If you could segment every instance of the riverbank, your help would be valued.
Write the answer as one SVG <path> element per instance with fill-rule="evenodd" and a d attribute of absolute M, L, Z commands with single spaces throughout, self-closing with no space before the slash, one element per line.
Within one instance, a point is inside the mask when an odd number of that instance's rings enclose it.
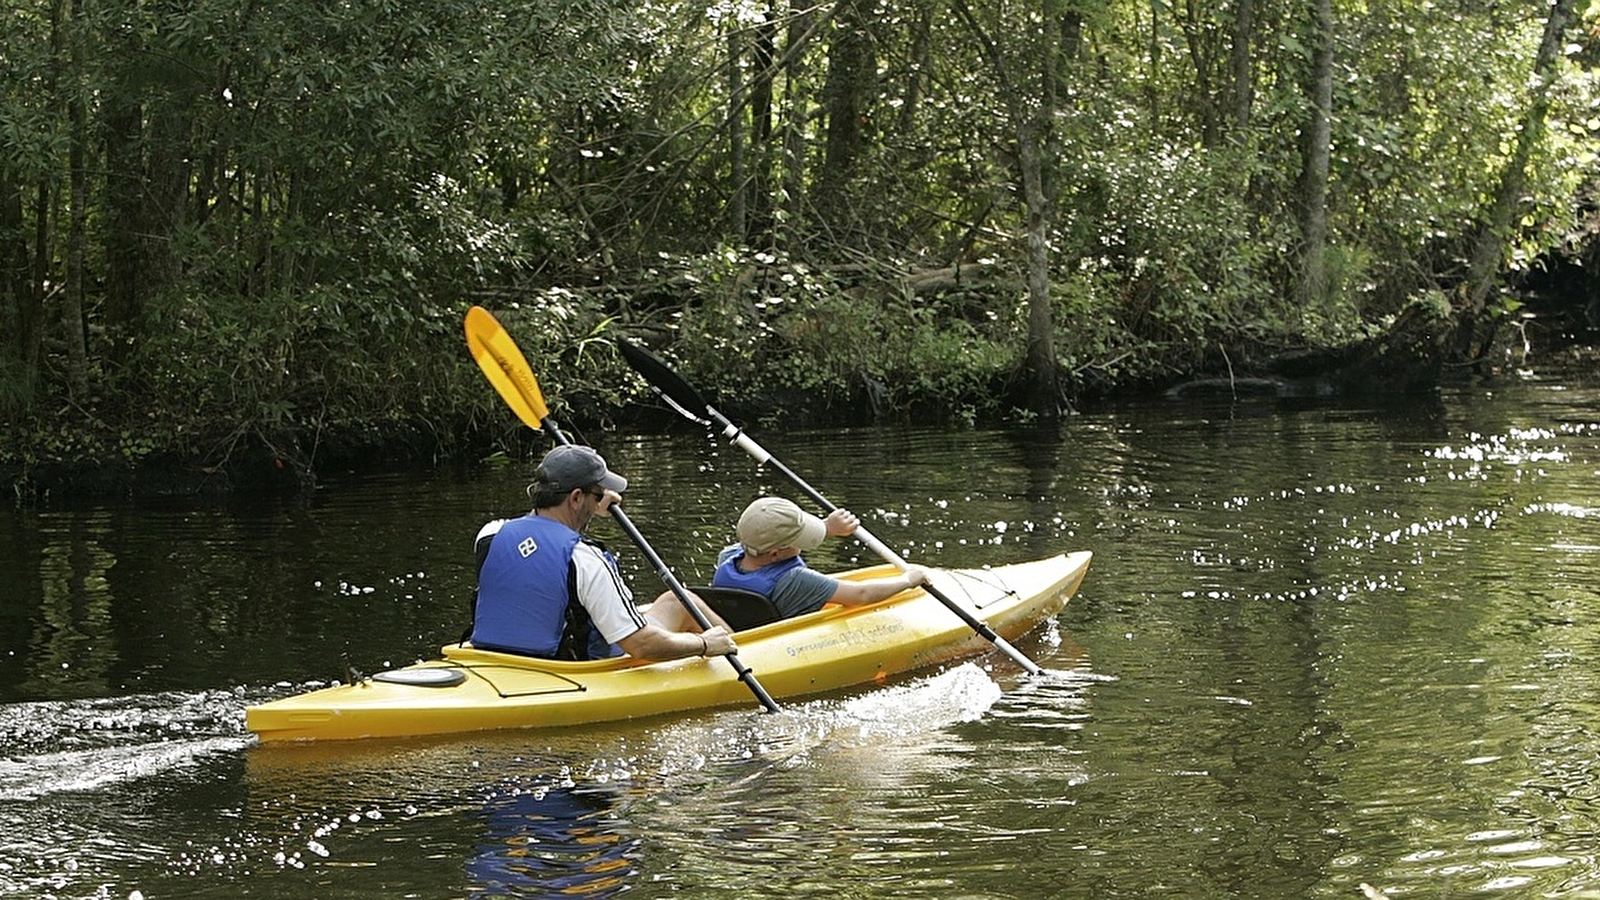
<path fill-rule="evenodd" d="M 195 431 L 190 424 L 152 420 L 144 433 L 99 417 L 58 417 L 53 426 L 35 423 L 27 440 L 13 427 L 1 442 L 0 482 L 18 503 L 120 499 L 129 500 L 262 494 L 307 495 L 331 474 L 470 466 L 489 460 L 527 460 L 544 450 L 544 438 L 523 427 L 505 411 L 468 361 L 455 374 L 471 402 L 428 419 L 392 417 L 378 422 L 285 424 Z M 846 389 L 769 386 L 758 393 L 713 392 L 716 405 L 736 423 L 761 430 L 839 427 L 887 421 L 969 428 L 1015 426 L 1027 417 L 1003 402 L 954 409 L 947 395 L 895 385 L 896 407 L 882 405 L 890 391 L 862 376 Z M 1162 397 L 1165 402 L 1348 402 L 1353 398 L 1316 365 L 1300 362 L 1303 371 L 1283 374 L 1284 364 L 1225 354 L 1181 371 L 1128 365 L 1121 378 L 1078 378 L 1071 401 L 1079 411 Z M 1493 350 L 1470 365 L 1442 365 L 1436 387 L 1468 380 L 1492 382 L 1560 371 L 1576 377 L 1600 371 L 1600 331 L 1579 318 L 1570 304 L 1535 304 L 1497 335 Z M 685 422 L 639 384 L 625 391 L 616 367 L 599 366 L 585 378 L 564 365 L 546 370 L 562 384 L 550 399 L 563 426 L 579 439 L 600 440 L 599 434 L 621 427 L 640 433 L 685 427 Z M 928 360 L 928 384 L 939 384 L 938 360 Z M 1003 377 L 983 388 L 998 395 L 1008 389 Z M 748 383 L 736 373 L 723 376 L 718 385 Z"/>

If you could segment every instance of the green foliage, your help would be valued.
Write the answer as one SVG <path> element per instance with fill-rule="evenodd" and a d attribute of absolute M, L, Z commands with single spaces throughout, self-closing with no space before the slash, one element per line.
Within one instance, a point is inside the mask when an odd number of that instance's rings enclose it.
<path fill-rule="evenodd" d="M 1247 159 L 1224 153 L 1203 154 L 1151 140 L 1130 150 L 1101 152 L 1092 158 L 1092 180 L 1077 188 L 1076 196 L 1095 200 L 1080 207 L 1089 218 L 1069 222 L 1070 234 L 1086 235 L 1064 280 L 1068 283 L 1067 322 L 1075 329 L 1125 331 L 1126 336 L 1098 338 L 1086 345 L 1071 331 L 1066 336 L 1071 367 L 1098 364 L 1086 347 L 1101 346 L 1106 354 L 1121 356 L 1140 346 L 1163 348 L 1161 356 L 1168 364 L 1198 355 L 1221 338 L 1247 334 L 1259 339 L 1285 338 L 1299 328 L 1297 312 L 1283 303 L 1281 283 L 1275 279 L 1274 245 L 1283 246 L 1289 239 L 1267 240 L 1275 223 L 1260 218 L 1247 206 L 1245 189 L 1254 174 Z"/>
<path fill-rule="evenodd" d="M 1253 28 L 1237 34 L 1238 5 L 1041 2 L 859 4 L 871 45 L 848 174 L 827 168 L 837 122 L 824 91 L 853 31 L 809 6 L 518 0 L 487 6 L 444 0 L 331 5 L 204 0 L 187 4 L 22 2 L 7 11 L 0 56 L 0 385 L 13 460 L 83 453 L 134 460 L 173 450 L 217 458 L 245 443 L 415 429 L 448 446 L 462 430 L 507 428 L 461 346 L 460 313 L 473 301 L 494 307 L 538 366 L 555 402 L 615 412 L 641 396 L 608 344 L 614 329 L 671 329 L 670 350 L 693 379 L 768 400 L 773 418 L 804 406 L 981 421 L 1005 415 L 1026 347 L 1024 240 L 1032 210 L 1020 198 L 1018 122 L 1042 127 L 1057 356 L 1078 388 L 1163 377 L 1200 364 L 1218 345 L 1300 346 L 1368 337 L 1416 297 L 1450 297 L 1532 102 L 1528 75 L 1547 9 L 1513 4 L 1441 5 L 1403 0 L 1338 5 L 1326 302 L 1296 305 L 1311 29 L 1306 4 L 1255 2 Z M 1588 47 L 1562 64 L 1503 256 L 1513 269 L 1574 238 L 1573 194 L 1594 165 L 1600 101 Z M 89 397 L 69 396 L 70 336 L 87 335 Z M 1235 39 L 1248 40 L 1246 116 L 1239 117 L 1230 59 Z M 957 269 L 985 274 L 938 290 L 918 284 L 918 274 Z M 63 324 L 66 284 L 84 285 L 82 323 Z M 82 151 L 80 218 L 74 219 L 72 148 Z M 81 438 L 42 422 L 65 409 Z M 71 251 L 75 220 L 85 238 L 81 263 Z"/>
<path fill-rule="evenodd" d="M 767 421 L 777 422 L 797 412 L 816 413 L 830 408 L 856 415 L 863 409 L 889 417 L 919 415 L 970 421 L 995 415 L 1002 399 L 996 389 L 1017 366 L 1020 355 L 1017 319 L 988 312 L 988 298 L 956 293 L 929 299 L 910 294 L 904 280 L 889 273 L 858 275 L 848 283 L 770 252 L 743 253 L 728 249 L 713 256 L 686 260 L 675 281 L 692 286 L 693 297 L 675 317 L 672 351 L 680 368 L 693 383 L 737 385 L 743 402 L 761 401 L 773 404 L 763 412 Z M 976 321 L 968 321 L 961 313 L 977 308 Z"/>

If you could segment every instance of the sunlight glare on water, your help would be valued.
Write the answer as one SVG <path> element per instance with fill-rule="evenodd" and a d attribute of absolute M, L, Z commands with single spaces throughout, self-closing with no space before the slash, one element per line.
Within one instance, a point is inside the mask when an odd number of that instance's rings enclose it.
<path fill-rule="evenodd" d="M 471 591 L 471 537 L 486 519 L 523 511 L 527 464 L 468 473 L 390 473 L 329 483 L 314 501 L 0 513 L 0 539 L 30 565 L 0 586 L 0 894 L 66 897 L 310 898 L 551 896 L 926 897 L 1355 897 L 1366 884 L 1395 896 L 1594 896 L 1599 893 L 1600 681 L 1593 663 L 1600 635 L 1600 390 L 1532 380 L 1397 408 L 1140 403 L 1076 416 L 1059 430 L 970 431 L 888 428 L 760 435 L 763 444 L 914 564 L 979 567 L 1085 548 L 1097 554 L 1086 583 L 1061 616 L 1015 643 L 1046 672 L 1030 679 L 995 654 L 878 686 L 788 702 L 775 716 L 743 707 L 574 729 L 308 746 L 262 746 L 242 730 L 244 705 L 429 656 L 461 634 Z M 797 491 L 736 448 L 697 435 L 601 435 L 608 461 L 630 477 L 629 513 L 674 572 L 698 584 L 751 497 Z M 598 528 L 641 595 L 659 591 L 654 573 L 622 534 Z M 818 569 L 877 563 L 861 544 L 838 539 L 806 555 Z"/>

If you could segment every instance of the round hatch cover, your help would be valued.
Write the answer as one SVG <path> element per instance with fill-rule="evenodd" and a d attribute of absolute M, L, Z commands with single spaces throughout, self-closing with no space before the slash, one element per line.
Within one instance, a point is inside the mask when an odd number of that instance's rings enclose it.
<path fill-rule="evenodd" d="M 448 687 L 458 685 L 466 679 L 465 671 L 457 668 L 437 667 L 425 667 L 382 671 L 373 675 L 372 679 L 376 681 L 424 687 Z"/>

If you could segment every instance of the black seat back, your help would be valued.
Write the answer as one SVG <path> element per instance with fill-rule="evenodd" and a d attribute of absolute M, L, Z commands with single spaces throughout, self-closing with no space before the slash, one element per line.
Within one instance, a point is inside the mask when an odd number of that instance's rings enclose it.
<path fill-rule="evenodd" d="M 768 598 L 756 592 L 743 589 L 705 586 L 695 586 L 688 589 L 705 601 L 735 631 L 742 631 L 778 620 L 782 616 Z"/>

